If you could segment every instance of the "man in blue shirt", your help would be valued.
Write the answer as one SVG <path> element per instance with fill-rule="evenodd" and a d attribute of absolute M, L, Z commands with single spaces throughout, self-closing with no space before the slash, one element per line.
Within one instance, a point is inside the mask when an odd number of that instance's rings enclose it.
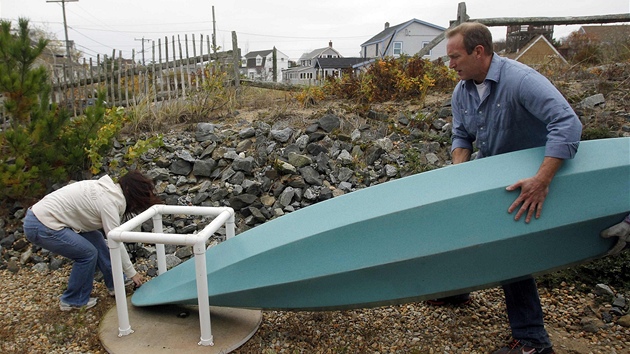
<path fill-rule="evenodd" d="M 520 194 L 507 209 L 510 214 L 516 211 L 514 218 L 518 222 L 523 216 L 526 224 L 541 216 L 542 208 L 553 178 L 564 160 L 573 158 L 578 148 L 582 127 L 581 123 L 569 104 L 555 87 L 543 76 L 536 71 L 518 62 L 499 56 L 492 51 L 492 37 L 487 27 L 478 23 L 465 23 L 447 31 L 447 54 L 450 59 L 449 67 L 456 71 L 462 81 L 457 84 L 452 97 L 453 129 L 451 153 L 453 164 L 469 161 L 473 153 L 473 143 L 478 150 L 476 159 L 536 147 L 545 146 L 545 156 L 537 172 L 531 177 L 520 180 L 507 187 L 508 191 L 520 190 Z M 535 281 L 531 278 L 503 285 L 513 340 L 508 346 L 498 350 L 494 354 L 513 354 L 554 353 L 548 334 L 544 326 L 543 313 Z M 515 248 L 513 257 L 528 257 Z"/>

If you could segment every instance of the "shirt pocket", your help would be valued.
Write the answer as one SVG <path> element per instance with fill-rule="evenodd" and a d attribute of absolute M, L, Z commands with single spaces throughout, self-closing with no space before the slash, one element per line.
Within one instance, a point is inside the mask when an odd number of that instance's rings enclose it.
<path fill-rule="evenodd" d="M 509 109 L 509 104 L 506 102 L 494 102 L 487 105 L 486 108 L 487 112 L 481 115 L 486 116 L 486 123 L 488 131 L 503 132 L 507 132 L 514 129 L 515 125 L 519 118 L 515 111 Z"/>

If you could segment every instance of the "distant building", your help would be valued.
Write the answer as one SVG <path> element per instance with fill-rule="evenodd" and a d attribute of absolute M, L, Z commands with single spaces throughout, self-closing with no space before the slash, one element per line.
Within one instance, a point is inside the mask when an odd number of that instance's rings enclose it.
<path fill-rule="evenodd" d="M 364 58 L 351 57 L 353 58 L 316 58 L 314 67 L 316 74 L 316 80 L 322 80 L 328 78 L 340 78 L 346 75 L 355 75 L 359 70 L 354 68 L 363 63 L 367 60 Z"/>
<path fill-rule="evenodd" d="M 545 65 L 567 65 L 568 63 L 564 57 L 561 54 L 544 35 L 538 35 L 527 43 L 515 53 L 507 53 L 506 56 L 510 58 L 535 68 Z"/>
<path fill-rule="evenodd" d="M 267 81 L 273 81 L 274 59 L 274 49 L 268 49 L 270 50 L 253 51 L 248 53 L 243 57 L 241 59 L 241 65 L 240 72 L 250 80 Z M 275 82 L 282 82 L 283 78 L 282 75 L 283 71 L 287 69 L 289 65 L 289 58 L 287 55 L 276 49 L 276 53 L 275 57 L 276 63 L 276 78 Z"/>
<path fill-rule="evenodd" d="M 390 27 L 389 23 L 385 23 L 384 29 L 361 45 L 361 57 L 366 58 L 371 58 L 398 57 L 402 55 L 412 56 L 417 53 L 431 42 L 436 37 L 445 31 L 445 28 L 423 21 L 414 18 L 406 22 Z M 446 41 L 442 40 L 424 57 L 430 60 L 435 60 L 446 55 Z"/>
<path fill-rule="evenodd" d="M 342 58 L 342 55 L 338 51 L 334 49 L 332 41 L 330 41 L 328 47 L 320 48 L 304 54 L 300 58 L 298 62 L 298 66 L 289 68 L 283 72 L 284 83 L 294 84 L 311 85 L 320 83 L 315 65 L 318 59 L 323 58 Z"/>
<path fill-rule="evenodd" d="M 622 25 L 594 25 L 582 26 L 578 29 L 578 33 L 581 34 L 587 35 L 598 41 L 603 44 L 618 44 L 622 42 L 627 41 L 630 36 L 630 25 L 626 24 Z"/>

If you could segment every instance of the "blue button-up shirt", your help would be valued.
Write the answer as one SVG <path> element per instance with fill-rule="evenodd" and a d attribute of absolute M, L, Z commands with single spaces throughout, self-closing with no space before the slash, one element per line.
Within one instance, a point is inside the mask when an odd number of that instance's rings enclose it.
<path fill-rule="evenodd" d="M 456 87 L 452 97 L 453 121 L 452 150 L 459 148 L 473 150 L 473 141 L 479 150 L 478 158 L 490 156 L 535 147 L 545 146 L 545 156 L 563 159 L 573 158 L 578 149 L 582 126 L 577 116 L 561 93 L 542 75 L 533 69 L 516 61 L 501 57 L 494 53 L 485 82 L 487 88 L 481 99 L 472 80 L 461 81 Z"/>

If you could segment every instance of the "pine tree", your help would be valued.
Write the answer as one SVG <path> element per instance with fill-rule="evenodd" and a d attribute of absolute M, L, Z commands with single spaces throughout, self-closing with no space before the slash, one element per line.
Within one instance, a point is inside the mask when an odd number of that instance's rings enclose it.
<path fill-rule="evenodd" d="M 46 48 L 48 41 L 44 39 L 40 39 L 34 43 L 30 36 L 28 19 L 20 18 L 18 22 L 17 33 L 13 33 L 11 22 L 7 21 L 0 22 L 0 90 L 5 96 L 4 104 L 6 112 L 11 119 L 12 128 L 16 129 L 19 126 L 28 126 L 32 119 L 47 114 L 50 89 L 47 72 L 44 67 L 35 67 L 35 61 Z"/>

